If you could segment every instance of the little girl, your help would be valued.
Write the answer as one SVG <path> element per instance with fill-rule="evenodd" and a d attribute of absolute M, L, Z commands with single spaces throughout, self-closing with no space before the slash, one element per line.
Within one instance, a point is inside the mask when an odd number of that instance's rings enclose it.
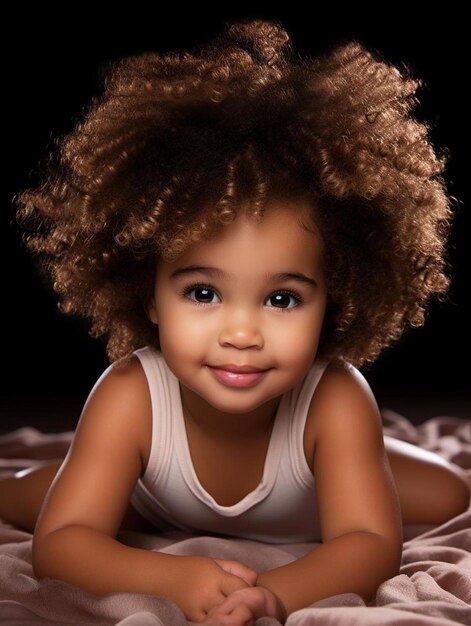
<path fill-rule="evenodd" d="M 366 51 L 358 41 L 343 44 L 312 60 L 295 55 L 280 24 L 251 20 L 230 25 L 212 44 L 189 53 L 161 55 L 149 53 L 123 59 L 109 72 L 103 93 L 93 101 L 82 122 L 62 142 L 39 187 L 19 194 L 19 220 L 29 232 L 26 242 L 52 276 L 62 311 L 90 319 L 92 336 L 106 336 L 110 364 L 87 399 L 67 458 L 1 482 L 1 517 L 33 532 L 33 565 L 36 576 L 57 578 L 99 595 L 122 591 L 164 596 L 178 604 L 189 621 L 211 624 L 249 624 L 264 614 L 280 619 L 322 598 L 350 591 L 371 599 L 380 583 L 399 573 L 403 523 L 441 523 L 467 509 L 470 494 L 459 469 L 436 455 L 383 435 L 378 407 L 358 367 L 372 361 L 409 326 L 421 325 L 429 298 L 445 293 L 444 250 L 450 217 L 443 173 L 444 159 L 436 157 L 425 127 L 411 116 L 419 82 Z M 120 529 L 185 532 L 246 538 L 270 543 L 321 542 L 311 552 L 289 565 L 258 573 L 239 562 L 200 556 L 176 556 L 127 546 L 115 539 Z"/>

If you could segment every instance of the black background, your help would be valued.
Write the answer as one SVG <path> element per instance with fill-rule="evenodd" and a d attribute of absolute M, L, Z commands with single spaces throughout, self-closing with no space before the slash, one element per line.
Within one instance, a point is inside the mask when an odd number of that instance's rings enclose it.
<path fill-rule="evenodd" d="M 382 406 L 391 407 L 418 421 L 443 412 L 464 417 L 470 416 L 469 369 L 468 363 L 469 339 L 467 293 L 470 284 L 469 217 L 466 198 L 465 163 L 469 162 L 464 136 L 467 131 L 469 111 L 466 97 L 468 68 L 465 62 L 464 15 L 453 13 L 411 15 L 409 9 L 396 7 L 391 11 L 344 14 L 339 7 L 326 8 L 314 19 L 301 11 L 244 10 L 191 14 L 178 6 L 173 15 L 154 8 L 127 7 L 99 20 L 91 9 L 71 3 L 65 13 L 12 14 L 6 26 L 14 40 L 4 50 L 7 111 L 3 115 L 3 155 L 6 162 L 2 189 L 3 347 L 2 401 L 1 430 L 28 424 L 48 431 L 73 427 L 90 388 L 107 365 L 103 344 L 87 335 L 87 322 L 59 314 L 53 293 L 39 279 L 33 263 L 22 247 L 14 220 L 13 195 L 34 183 L 37 166 L 56 137 L 72 129 L 91 97 L 100 90 L 102 68 L 112 59 L 149 50 L 164 51 L 189 49 L 218 33 L 225 21 L 252 16 L 280 20 L 290 34 L 295 48 L 303 55 L 314 55 L 330 44 L 355 38 L 399 67 L 406 63 L 425 84 L 418 94 L 420 100 L 419 117 L 429 122 L 434 144 L 451 152 L 446 175 L 456 212 L 449 252 L 454 276 L 448 300 L 432 304 L 424 328 L 409 331 L 371 367 L 363 370 Z"/>

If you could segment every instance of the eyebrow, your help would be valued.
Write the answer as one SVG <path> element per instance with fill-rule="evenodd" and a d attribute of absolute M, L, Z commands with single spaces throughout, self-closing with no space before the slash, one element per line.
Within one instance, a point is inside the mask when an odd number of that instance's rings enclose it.
<path fill-rule="evenodd" d="M 279 273 L 271 276 L 270 278 L 274 281 L 278 282 L 283 282 L 291 280 L 295 281 L 312 286 L 317 287 L 318 283 L 314 279 L 309 277 L 302 273 L 296 272 L 291 272 L 287 273 Z"/>
<path fill-rule="evenodd" d="M 219 269 L 212 267 L 207 266 L 203 266 L 189 265 L 178 269 L 173 272 L 170 277 L 175 278 L 189 274 L 197 273 L 206 274 L 210 276 L 215 277 L 222 278 L 226 276 L 226 273 Z"/>
<path fill-rule="evenodd" d="M 185 275 L 197 273 L 201 274 L 205 274 L 211 277 L 220 278 L 224 278 L 228 275 L 223 271 L 217 268 L 206 266 L 189 265 L 176 270 L 171 274 L 171 278 L 178 278 Z M 281 282 L 294 281 L 312 286 L 317 288 L 318 284 L 313 278 L 299 272 L 284 272 L 266 276 L 268 279 L 274 282 Z"/>

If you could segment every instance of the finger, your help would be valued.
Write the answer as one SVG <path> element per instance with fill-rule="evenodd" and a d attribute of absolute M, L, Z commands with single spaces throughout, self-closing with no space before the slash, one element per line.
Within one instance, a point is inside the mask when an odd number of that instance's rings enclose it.
<path fill-rule="evenodd" d="M 243 579 L 238 576 L 232 575 L 228 573 L 223 573 L 221 583 L 220 590 L 225 597 L 224 600 L 225 602 L 229 596 L 235 592 L 245 590 L 252 589 L 255 587 L 250 587 Z"/>
<path fill-rule="evenodd" d="M 247 605 L 239 605 L 231 612 L 229 616 L 231 619 L 231 626 L 253 626 L 253 625 L 256 618 Z"/>
<path fill-rule="evenodd" d="M 218 559 L 214 559 L 222 569 L 228 573 L 241 578 L 246 581 L 248 585 L 252 586 L 256 583 L 258 575 L 255 571 L 244 564 L 238 561 Z"/>
<path fill-rule="evenodd" d="M 243 605 L 250 611 L 254 619 L 265 616 L 276 617 L 276 600 L 275 595 L 263 588 L 259 587 L 253 587 L 235 591 L 229 595 L 219 606 L 215 607 L 219 612 L 229 614 Z"/>
<path fill-rule="evenodd" d="M 204 625 L 211 626 L 252 626 L 256 617 L 247 605 L 243 604 L 240 604 L 233 607 L 229 610 L 226 610 L 223 605 L 216 607 L 210 611 L 203 623 Z"/>

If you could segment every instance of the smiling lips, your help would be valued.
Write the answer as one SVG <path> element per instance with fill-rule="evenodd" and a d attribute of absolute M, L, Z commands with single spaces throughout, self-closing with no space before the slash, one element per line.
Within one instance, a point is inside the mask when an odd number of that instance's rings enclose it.
<path fill-rule="evenodd" d="M 232 387 L 249 387 L 254 385 L 262 379 L 265 374 L 270 370 L 266 369 L 261 369 L 250 366 L 238 366 L 229 364 L 227 365 L 209 366 L 209 368 L 216 379 L 223 384 Z"/>

